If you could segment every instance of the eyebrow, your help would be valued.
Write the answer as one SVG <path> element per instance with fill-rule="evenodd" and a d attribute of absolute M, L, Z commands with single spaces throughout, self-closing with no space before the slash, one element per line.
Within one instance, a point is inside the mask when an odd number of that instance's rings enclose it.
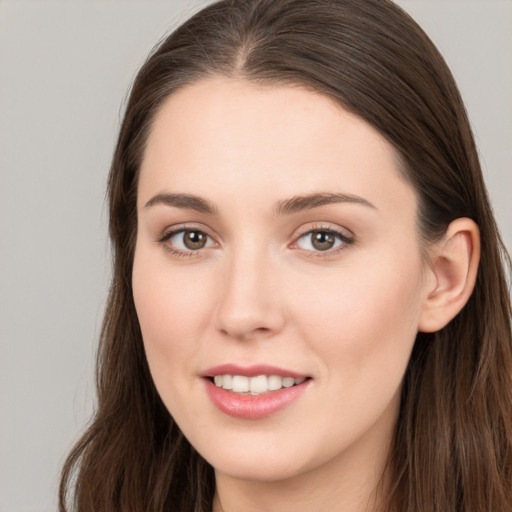
<path fill-rule="evenodd" d="M 278 215 L 286 215 L 296 213 L 302 211 L 311 209 L 330 204 L 347 203 L 359 204 L 375 210 L 378 210 L 371 202 L 357 195 L 338 193 L 315 193 L 310 195 L 295 196 L 289 199 L 277 203 L 275 207 L 275 213 Z"/>
<path fill-rule="evenodd" d="M 145 208 L 157 205 L 165 205 L 194 210 L 200 213 L 209 214 L 217 214 L 217 209 L 213 204 L 204 199 L 194 195 L 186 194 L 162 193 L 163 194 L 158 194 L 153 197 L 145 204 Z"/>
<path fill-rule="evenodd" d="M 371 202 L 357 195 L 340 193 L 315 193 L 306 195 L 297 196 L 277 202 L 274 208 L 274 213 L 279 216 L 288 215 L 330 204 L 349 203 L 362 205 L 372 209 L 377 209 Z M 194 210 L 200 213 L 213 215 L 217 213 L 217 208 L 210 202 L 198 196 L 189 194 L 171 193 L 162 193 L 154 196 L 145 204 L 145 208 L 157 205 L 165 205 L 174 207 Z"/>

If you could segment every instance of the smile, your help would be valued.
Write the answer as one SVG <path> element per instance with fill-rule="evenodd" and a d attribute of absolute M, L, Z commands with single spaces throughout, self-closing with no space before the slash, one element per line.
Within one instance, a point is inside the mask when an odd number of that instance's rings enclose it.
<path fill-rule="evenodd" d="M 256 396 L 261 394 L 279 390 L 283 388 L 289 388 L 300 384 L 307 379 L 303 377 L 299 378 L 288 377 L 284 377 L 277 375 L 260 375 L 252 377 L 241 375 L 235 375 L 226 374 L 222 375 L 214 375 L 213 380 L 215 386 L 237 393 L 246 394 Z"/>
<path fill-rule="evenodd" d="M 236 418 L 253 420 L 266 418 L 292 405 L 311 385 L 313 379 L 309 376 L 273 366 L 261 365 L 246 367 L 230 364 L 226 364 L 209 369 L 201 375 L 205 384 L 207 395 L 215 407 L 226 415 Z"/>

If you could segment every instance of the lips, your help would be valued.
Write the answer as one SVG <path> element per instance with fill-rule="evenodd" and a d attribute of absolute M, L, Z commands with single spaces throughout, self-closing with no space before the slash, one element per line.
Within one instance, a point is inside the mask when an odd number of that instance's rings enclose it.
<path fill-rule="evenodd" d="M 265 365 L 260 365 L 243 368 L 235 365 L 222 365 L 208 370 L 201 375 L 204 379 L 208 396 L 218 409 L 229 416 L 247 419 L 254 419 L 263 418 L 278 412 L 296 400 L 310 384 L 311 378 L 306 375 L 301 374 L 284 369 Z"/>

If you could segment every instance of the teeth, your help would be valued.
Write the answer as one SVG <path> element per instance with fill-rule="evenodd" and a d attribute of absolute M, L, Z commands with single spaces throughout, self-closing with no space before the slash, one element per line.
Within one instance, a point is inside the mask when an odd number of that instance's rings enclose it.
<path fill-rule="evenodd" d="M 268 377 L 268 390 L 272 391 L 275 390 L 279 390 L 282 386 L 282 378 L 278 376 L 274 375 Z"/>
<path fill-rule="evenodd" d="M 224 389 L 231 390 L 232 388 L 232 381 L 233 379 L 231 375 L 223 375 L 222 378 L 222 386 Z"/>
<path fill-rule="evenodd" d="M 232 385 L 233 383 L 232 390 L 235 392 L 241 393 L 250 391 L 249 390 L 249 377 L 237 375 L 234 375 L 232 381 Z"/>
<path fill-rule="evenodd" d="M 256 395 L 270 391 L 275 391 L 283 388 L 288 388 L 300 384 L 305 381 L 305 378 L 282 377 L 277 375 L 269 375 L 271 376 L 262 375 L 251 377 L 236 375 L 229 375 L 218 375 L 214 376 L 214 384 L 218 387 L 238 393 L 242 393 Z"/>
<path fill-rule="evenodd" d="M 264 375 L 259 375 L 261 376 L 251 377 L 249 383 L 249 389 L 251 393 L 258 394 L 266 392 L 268 390 L 267 377 Z"/>
<path fill-rule="evenodd" d="M 294 379 L 290 377 L 286 377 L 282 379 L 283 386 L 286 388 L 292 387 L 294 384 Z"/>

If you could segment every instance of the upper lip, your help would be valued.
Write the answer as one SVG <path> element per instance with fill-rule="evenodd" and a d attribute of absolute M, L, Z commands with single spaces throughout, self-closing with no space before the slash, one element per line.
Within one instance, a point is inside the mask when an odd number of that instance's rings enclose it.
<path fill-rule="evenodd" d="M 275 366 L 264 364 L 258 364 L 247 366 L 241 366 L 234 364 L 223 364 L 207 369 L 199 375 L 202 377 L 213 377 L 217 375 L 238 375 L 250 377 L 253 377 L 261 375 L 275 375 L 283 377 L 291 377 L 295 379 L 303 378 L 307 378 L 308 375 Z"/>

